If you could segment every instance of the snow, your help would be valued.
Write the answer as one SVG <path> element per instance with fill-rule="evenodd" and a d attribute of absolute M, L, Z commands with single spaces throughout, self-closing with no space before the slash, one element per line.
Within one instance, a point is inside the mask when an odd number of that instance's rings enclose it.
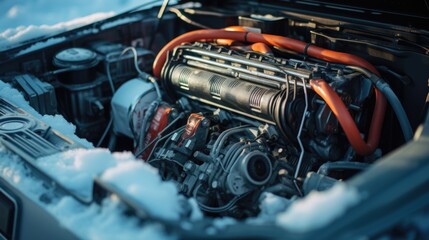
<path fill-rule="evenodd" d="M 289 207 L 292 202 L 292 200 L 280 197 L 274 194 L 270 193 L 263 193 L 260 198 L 261 200 L 260 207 L 261 211 L 258 216 L 259 217 L 247 220 L 251 223 L 272 222 L 274 221 L 278 213 L 284 212 L 287 207 Z"/>
<path fill-rule="evenodd" d="M 64 37 L 60 37 L 56 38 L 51 38 L 45 41 L 38 42 L 25 49 L 20 51 L 16 56 L 28 53 L 42 48 L 46 47 L 62 42 L 66 40 L 66 38 Z"/>
<path fill-rule="evenodd" d="M 1 144 L 0 146 L 0 177 L 8 181 L 38 204 L 44 206 L 51 214 L 57 218 L 61 225 L 69 229 L 78 229 L 78 231 L 73 231 L 79 238 L 86 239 L 175 239 L 175 236 L 165 234 L 163 227 L 157 224 L 148 224 L 144 226 L 138 225 L 138 219 L 123 214 L 123 209 L 118 202 L 112 199 L 106 199 L 100 206 L 95 204 L 88 206 L 82 204 L 71 197 L 67 196 L 47 204 L 39 200 L 42 195 L 51 191 L 45 187 L 42 181 L 33 177 L 29 168 L 25 167 L 22 161 L 19 160 L 19 157 L 6 150 Z"/>
<path fill-rule="evenodd" d="M 154 3 L 147 6 L 148 7 L 158 5 L 163 1 L 135 0 L 95 0 L 89 2 L 85 0 L 64 0 L 60 1 L 50 0 L 36 0 L 32 1 L 24 0 L 15 0 L 13 1 L 0 1 L 0 50 L 6 49 L 13 44 L 20 43 L 34 38 L 50 36 L 104 19 L 146 3 Z"/>
<path fill-rule="evenodd" d="M 93 183 L 93 178 L 101 173 L 108 168 L 117 164 L 115 159 L 108 149 L 103 149 L 99 148 L 97 149 L 75 149 L 44 157 L 37 159 L 37 165 L 64 186 L 65 186 L 71 191 L 78 194 L 86 199 L 91 199 Z"/>
<path fill-rule="evenodd" d="M 230 217 L 221 217 L 223 218 L 218 218 L 214 219 L 212 226 L 211 226 L 206 229 L 206 233 L 210 235 L 214 235 L 223 229 L 229 226 L 233 225 L 237 223 L 237 220 L 234 219 Z"/>
<path fill-rule="evenodd" d="M 15 0 L 11 1 L 1 1 L 0 6 L 0 13 L 2 20 L 0 23 L 0 29 L 13 28 L 20 26 L 37 25 L 41 25 L 45 24 L 49 25 L 53 25 L 59 22 L 69 21 L 77 18 L 81 18 L 96 13 L 105 13 L 114 12 L 118 13 L 146 2 L 148 2 L 143 0 L 111 0 L 107 1 L 103 0 L 94 0 L 89 2 L 84 0 L 64 0 L 60 1 L 48 0 L 35 0 L 31 1 L 25 0 Z"/>
<path fill-rule="evenodd" d="M 19 43 L 31 39 L 39 37 L 48 36 L 54 34 L 59 33 L 79 27 L 97 21 L 113 16 L 115 12 L 108 12 L 106 13 L 95 13 L 85 17 L 80 18 L 65 22 L 60 22 L 56 24 L 52 25 L 38 25 L 40 26 L 33 25 L 23 26 L 19 26 L 15 28 L 9 28 L 0 33 L 0 49 L 5 48 L 10 45 Z M 20 54 L 22 54 L 42 47 L 47 46 L 47 43 L 53 44 L 66 40 L 63 38 L 53 38 L 54 40 L 50 39 L 43 43 L 37 43 L 32 46 L 28 49 L 23 50 Z"/>
<path fill-rule="evenodd" d="M 86 198 L 91 198 L 93 183 L 93 178 L 100 175 L 102 180 L 116 187 L 129 196 L 142 206 L 152 216 L 168 220 L 178 220 L 183 211 L 176 186 L 171 182 L 163 182 L 156 169 L 140 160 L 136 160 L 134 156 L 130 152 L 112 153 L 107 149 L 98 148 L 96 149 L 75 149 L 37 159 L 38 166 L 59 182 L 70 190 Z M 198 212 L 193 211 L 194 217 L 198 219 Z"/>
<path fill-rule="evenodd" d="M 100 28 L 101 30 L 105 30 L 111 28 L 124 24 L 133 22 L 141 20 L 141 17 L 135 16 L 133 17 L 129 17 L 123 18 L 110 22 L 103 24 Z"/>
<path fill-rule="evenodd" d="M 54 206 L 50 207 L 50 211 L 57 216 L 61 216 L 60 220 L 62 224 L 72 229 L 80 229 L 77 232 L 78 236 L 84 239 L 170 239 L 176 239 L 175 237 L 164 233 L 165 232 L 162 225 L 156 224 L 148 224 L 141 226 L 136 218 L 129 217 L 122 214 L 123 210 L 119 203 L 110 199 L 105 201 L 99 206 L 94 204 L 89 207 L 83 206 L 78 203 L 73 199 L 69 197 L 64 197 L 59 203 Z"/>
<path fill-rule="evenodd" d="M 203 215 L 202 211 L 201 211 L 195 198 L 189 198 L 188 203 L 189 201 L 189 206 L 191 207 L 191 211 L 190 220 L 193 221 L 197 221 L 203 219 L 204 216 Z"/>
<path fill-rule="evenodd" d="M 79 143 L 85 147 L 89 148 L 93 147 L 93 144 L 86 140 L 80 138 L 75 135 L 76 127 L 72 124 L 66 121 L 63 116 L 59 115 L 52 116 L 50 115 L 41 115 L 31 107 L 19 91 L 13 88 L 8 84 L 0 80 L 0 97 L 4 98 L 13 104 L 21 108 L 25 111 L 33 116 L 49 125 L 54 129 L 60 132 L 65 136 Z"/>
<path fill-rule="evenodd" d="M 325 226 L 346 212 L 348 208 L 360 202 L 362 198 L 356 189 L 349 187 L 344 183 L 339 182 L 327 191 L 321 192 L 313 191 L 303 199 L 293 202 L 287 210 L 277 215 L 276 223 L 288 230 L 295 232 L 303 232 L 313 230 Z"/>
<path fill-rule="evenodd" d="M 23 162 L 19 161 L 19 157 L 6 150 L 4 146 L 0 144 L 0 177 L 8 180 L 14 185 L 20 189 L 24 190 L 30 195 L 36 196 L 40 196 L 42 192 L 46 192 L 46 188 L 43 185 L 41 181 L 35 181 L 35 179 L 30 176 L 30 170 L 24 166 Z"/>
<path fill-rule="evenodd" d="M 133 199 L 139 202 L 144 208 L 148 210 L 149 214 L 163 219 L 172 220 L 179 220 L 182 210 L 179 200 L 177 188 L 172 182 L 163 182 L 156 169 L 141 161 L 129 161 L 107 170 L 103 174 L 101 179 L 121 189 L 133 197 Z"/>

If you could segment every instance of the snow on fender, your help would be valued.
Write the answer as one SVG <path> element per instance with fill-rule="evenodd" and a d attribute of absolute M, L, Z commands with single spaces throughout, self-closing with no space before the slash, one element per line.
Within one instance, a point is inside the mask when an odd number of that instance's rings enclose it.
<path fill-rule="evenodd" d="M 181 212 L 182 212 L 177 189 L 172 182 L 163 182 L 156 169 L 141 161 L 126 161 L 106 170 L 102 175 L 101 179 L 119 188 L 126 193 L 132 198 L 140 203 L 151 215 L 168 220 L 179 220 Z"/>

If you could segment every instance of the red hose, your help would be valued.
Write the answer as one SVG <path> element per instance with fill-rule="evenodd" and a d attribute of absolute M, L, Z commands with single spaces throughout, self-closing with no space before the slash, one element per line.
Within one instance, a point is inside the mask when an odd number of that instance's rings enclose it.
<path fill-rule="evenodd" d="M 271 48 L 267 45 L 263 43 L 255 43 L 251 45 L 250 44 L 250 49 L 253 51 L 265 54 L 269 53 L 273 53 L 272 52 Z"/>
<path fill-rule="evenodd" d="M 337 118 L 345 133 L 347 138 L 354 149 L 358 154 L 363 156 L 371 154 L 375 150 L 378 145 L 381 131 L 381 127 L 376 124 L 371 124 L 369 135 L 367 144 L 361 137 L 359 130 L 345 105 L 341 99 L 336 93 L 325 81 L 321 79 L 315 80 L 310 80 L 310 84 L 312 88 L 328 105 L 331 109 L 334 114 Z M 384 114 L 384 110 L 386 103 L 385 101 L 378 101 L 375 106 L 374 113 L 372 119 L 372 123 L 377 123 L 383 120 Z M 380 92 L 376 92 L 376 94 L 380 94 Z"/>
<path fill-rule="evenodd" d="M 244 51 L 251 51 L 260 53 L 265 54 L 272 54 L 272 52 L 271 48 L 267 45 L 263 43 L 254 43 L 254 44 L 246 46 L 233 46 L 230 48 Z"/>
<path fill-rule="evenodd" d="M 229 46 L 243 46 L 244 44 L 240 41 L 228 39 L 215 39 L 215 42 L 220 45 Z M 239 26 L 230 26 L 226 28 L 224 28 L 224 30 L 229 31 L 243 32 L 247 32 L 248 31 L 245 27 Z"/>
<path fill-rule="evenodd" d="M 250 32 L 245 32 L 244 27 L 234 26 L 226 29 L 233 31 L 221 30 L 198 30 L 186 33 L 177 37 L 164 46 L 158 54 L 153 65 L 153 72 L 155 76 L 159 78 L 161 73 L 162 68 L 166 60 L 167 53 L 183 43 L 204 40 L 227 39 L 246 42 L 257 43 L 262 43 L 273 46 L 288 49 L 300 53 L 305 53 L 305 49 L 307 48 L 306 54 L 312 57 L 331 62 L 341 63 L 341 64 L 358 66 L 369 70 L 379 76 L 379 73 L 375 67 L 365 60 L 357 56 L 351 54 L 329 50 L 312 45 L 307 46 L 307 43 L 297 40 L 280 36 Z M 313 88 L 327 103 L 338 119 L 347 137 L 355 151 L 361 155 L 368 155 L 372 153 L 378 145 L 385 112 L 386 104 L 385 98 L 378 89 L 375 89 L 376 101 L 367 143 L 365 143 L 360 135 L 357 127 L 344 104 L 336 93 L 329 86 L 326 82 L 318 80 L 313 80 Z"/>
<path fill-rule="evenodd" d="M 277 47 L 284 48 L 300 53 L 304 53 L 307 44 L 301 41 L 285 37 L 273 35 L 250 32 L 219 30 L 196 30 L 184 34 L 177 37 L 171 41 L 161 49 L 156 58 L 153 65 L 153 72 L 156 77 L 160 77 L 161 70 L 165 62 L 167 54 L 170 51 L 181 44 L 187 42 L 193 42 L 201 40 L 228 39 L 247 42 L 258 43 L 258 42 Z M 379 75 L 378 71 L 367 61 L 354 55 L 325 49 L 312 45 L 307 48 L 307 54 L 312 57 L 331 62 L 335 62 L 350 65 L 359 66 L 365 68 L 378 75 Z"/>

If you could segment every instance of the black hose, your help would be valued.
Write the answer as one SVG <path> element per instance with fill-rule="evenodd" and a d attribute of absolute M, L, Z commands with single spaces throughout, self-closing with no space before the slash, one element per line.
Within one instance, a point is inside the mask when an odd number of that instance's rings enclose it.
<path fill-rule="evenodd" d="M 357 170 L 361 171 L 367 169 L 367 167 L 370 165 L 366 163 L 356 162 L 351 162 L 339 161 L 337 162 L 329 162 L 322 164 L 319 168 L 317 173 L 320 174 L 325 175 L 329 175 L 329 173 L 333 170 Z"/>
<path fill-rule="evenodd" d="M 408 141 L 412 139 L 414 134 L 411 125 L 404 109 L 400 101 L 389 85 L 389 84 L 379 77 L 363 68 L 355 66 L 348 66 L 346 67 L 357 71 L 362 73 L 368 77 L 374 84 L 377 89 L 384 95 L 391 106 L 399 122 L 402 131 L 404 136 L 405 141 Z"/>
<path fill-rule="evenodd" d="M 169 2 L 169 0 L 164 0 L 160 8 L 159 12 L 157 16 L 158 20 L 155 24 L 155 28 L 154 33 L 153 33 L 148 45 L 148 49 L 151 49 L 154 41 L 159 30 L 160 23 L 162 22 L 165 11 L 167 6 L 168 6 Z"/>
<path fill-rule="evenodd" d="M 400 101 L 388 84 L 380 79 L 380 80 L 376 82 L 376 86 L 385 96 L 387 100 L 391 106 L 396 115 L 402 130 L 405 140 L 406 141 L 410 141 L 413 137 L 413 131 L 411 127 L 411 125 L 404 109 Z"/>

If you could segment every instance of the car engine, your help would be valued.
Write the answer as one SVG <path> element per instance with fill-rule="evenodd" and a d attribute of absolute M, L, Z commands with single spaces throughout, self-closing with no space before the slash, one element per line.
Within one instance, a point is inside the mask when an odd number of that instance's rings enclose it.
<path fill-rule="evenodd" d="M 227 13 L 219 11 L 220 26 L 202 30 L 181 23 L 179 30 L 174 30 L 176 14 L 166 15 L 160 32 L 153 32 L 153 19 L 137 14 L 140 21 L 110 28 L 82 37 L 82 33 L 71 33 L 67 42 L 44 48 L 28 54 L 13 53 L 16 58 L 6 61 L 11 68 L 1 69 L 2 79 L 21 92 L 35 110 L 42 114 L 60 114 L 77 127 L 77 135 L 90 141 L 97 147 L 104 147 L 114 151 L 131 151 L 136 157 L 157 168 L 164 181 L 173 181 L 181 194 L 188 198 L 194 198 L 206 216 L 227 216 L 242 219 L 257 215 L 262 194 L 271 193 L 289 199 L 302 197 L 313 191 L 322 191 L 363 171 L 378 159 L 412 138 L 420 114 L 411 117 L 412 106 L 423 108 L 427 91 L 414 89 L 421 85 L 422 78 L 410 77 L 412 70 L 400 67 L 394 59 L 393 54 L 410 54 L 409 58 L 427 54 L 417 45 L 398 46 L 384 45 L 383 39 L 362 33 L 356 29 L 348 31 L 346 25 L 335 27 L 290 14 L 276 18 L 262 11 L 259 15 L 233 12 L 241 20 L 232 25 Z M 19 153 L 41 148 L 38 144 L 59 134 L 46 134 L 48 127 L 43 124 L 43 131 L 34 131 L 32 146 L 16 148 L 22 135 L 5 133 L 3 140 Z M 415 74 L 422 76 L 427 72 L 424 61 Z M 62 150 L 67 141 L 61 138 L 61 146 L 51 146 L 58 151 Z M 204 22 L 204 11 L 194 18 Z M 0 124 L 0 130 L 17 123 Z M 417 100 L 410 98 L 415 91 Z"/>
<path fill-rule="evenodd" d="M 235 216 L 256 210 L 247 206 L 258 206 L 253 202 L 261 192 L 270 189 L 278 189 L 282 195 L 291 197 L 302 194 L 302 179 L 311 171 L 329 161 L 348 161 L 356 157 L 340 125 L 326 103 L 309 87 L 309 80 L 316 78 L 330 83 L 336 94 L 340 93 L 342 99 L 347 102 L 347 107 L 353 111 L 353 121 L 365 127 L 369 113 L 368 107 L 364 105 L 372 95 L 370 80 L 361 73 L 347 67 L 326 62 L 315 62 L 275 57 L 271 54 L 242 50 L 220 45 L 197 42 L 177 47 L 169 54 L 167 62 L 162 68 L 161 83 L 168 97 L 167 103 L 157 102 L 155 94 L 144 93 L 145 102 L 150 95 L 154 101 L 146 110 L 134 109 L 134 112 L 145 112 L 141 119 L 115 119 L 114 126 L 131 121 L 136 142 L 136 155 L 158 168 L 165 179 L 176 180 L 182 193 L 189 197 L 195 197 L 204 211 L 211 213 L 225 213 Z M 112 101 L 114 113 L 120 109 L 114 110 L 117 105 L 115 95 Z M 154 87 L 148 87 L 147 91 L 155 92 Z M 157 140 L 156 136 L 162 131 L 162 137 Z M 139 100 L 135 107 L 142 107 Z M 147 120 L 147 115 L 152 116 L 152 120 Z"/>

